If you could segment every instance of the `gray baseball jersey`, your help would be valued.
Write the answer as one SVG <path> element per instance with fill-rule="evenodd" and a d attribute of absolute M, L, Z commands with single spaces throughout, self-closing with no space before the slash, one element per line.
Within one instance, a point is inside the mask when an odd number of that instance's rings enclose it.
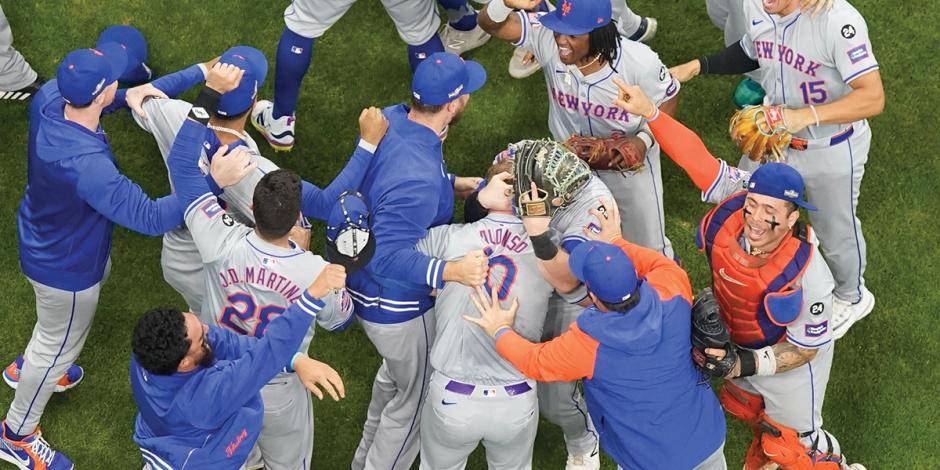
<path fill-rule="evenodd" d="M 671 75 L 656 53 L 644 44 L 621 37 L 617 57 L 612 64 L 585 77 L 576 66 L 562 64 L 553 32 L 540 24 L 540 13 L 517 12 L 523 32 L 517 44 L 531 51 L 542 66 L 550 99 L 549 112 L 549 129 L 556 140 L 563 141 L 574 134 L 607 138 L 616 130 L 632 136 L 647 125 L 640 116 L 632 115 L 613 105 L 619 90 L 612 80 L 618 78 L 626 83 L 638 85 L 658 106 L 675 97 L 679 90 L 679 83 Z M 635 243 L 657 250 L 669 257 L 673 256 L 671 243 L 665 235 L 659 145 L 655 143 L 646 153 L 646 168 L 638 172 L 622 174 L 614 171 L 599 171 L 598 175 L 610 189 L 623 215 L 622 231 L 625 237 Z"/>
<path fill-rule="evenodd" d="M 203 300 L 202 316 L 210 318 L 212 323 L 240 334 L 261 337 L 270 321 L 282 313 L 316 278 L 328 263 L 319 257 L 292 244 L 290 248 L 276 246 L 260 238 L 254 230 L 238 222 L 220 207 L 214 194 L 207 193 L 187 207 L 185 219 L 205 267 L 203 284 L 206 294 Z M 294 374 L 281 373 L 262 390 L 265 401 L 265 423 L 257 444 L 266 468 L 284 470 L 309 467 L 313 448 L 313 417 L 309 393 Z M 323 298 L 326 305 L 317 316 L 316 323 L 329 331 L 344 328 L 352 319 L 352 301 L 347 292 L 343 290 Z M 312 325 L 298 351 L 306 354 L 315 331 Z M 297 404 L 286 412 L 284 403 Z"/>
<path fill-rule="evenodd" d="M 436 33 L 440 26 L 440 20 L 434 0 L 380 0 L 394 23 L 401 39 L 409 45 L 416 46 L 425 43 Z M 299 35 L 310 38 L 317 38 L 321 36 L 346 13 L 356 0 L 294 0 L 284 13 L 285 24 L 292 31 Z"/>
<path fill-rule="evenodd" d="M 478 316 L 470 299 L 473 289 L 451 281 L 438 293 L 433 311 L 436 318 L 436 338 L 429 357 L 435 372 L 429 384 L 429 392 L 422 409 L 421 434 L 421 469 L 462 469 L 470 453 L 482 441 L 492 468 L 519 469 L 531 468 L 532 449 L 537 428 L 537 401 L 534 381 L 530 381 L 496 352 L 494 341 L 477 326 L 462 319 L 463 315 Z M 539 342 L 553 288 L 541 275 L 530 241 L 519 218 L 506 214 L 492 214 L 472 224 L 439 226 L 431 229 L 425 239 L 418 243 L 417 249 L 436 258 L 454 260 L 473 250 L 485 250 L 489 257 L 489 269 L 486 287 L 489 292 L 495 290 L 503 306 L 518 298 L 519 307 L 513 326 L 521 335 L 533 341 Z M 507 393 L 506 385 L 524 388 L 522 393 Z M 452 391 L 454 382 L 463 385 L 463 390 Z"/>
<path fill-rule="evenodd" d="M 165 280 L 183 297 L 191 311 L 199 315 L 203 303 L 202 274 L 203 266 L 189 231 L 184 225 L 164 234 L 161 263 Z M 144 103 L 143 107 L 148 116 L 147 120 L 133 112 L 134 119 L 140 127 L 154 136 L 165 163 L 174 141 L 192 105 L 182 100 L 169 100 L 151 99 Z M 258 168 L 238 183 L 225 189 L 223 194 L 229 213 L 240 221 L 253 223 L 254 219 L 250 208 L 254 190 L 257 183 L 266 173 L 278 169 L 277 165 L 259 154 L 257 143 L 245 132 L 242 139 L 253 153 L 253 157 L 258 163 Z M 201 152 L 199 164 L 205 174 L 209 165 L 205 149 Z M 207 323 L 210 319 L 203 318 Z"/>
<path fill-rule="evenodd" d="M 553 290 L 538 270 L 538 265 L 529 239 L 519 219 L 511 215 L 492 214 L 472 224 L 439 226 L 431 229 L 425 239 L 418 243 L 417 250 L 434 257 L 447 260 L 458 259 L 470 251 L 484 249 L 489 255 L 489 267 L 487 289 L 498 289 L 499 299 L 505 304 L 515 298 L 519 300 L 520 307 L 514 323 L 514 330 L 532 341 L 540 341 L 549 298 Z M 476 310 L 469 297 L 474 289 L 451 281 L 437 295 L 434 309 L 437 325 L 436 341 L 431 351 L 431 363 L 434 369 L 453 379 L 479 385 L 498 385 L 524 381 L 525 377 L 495 351 L 494 341 L 478 327 L 464 320 L 463 315 L 477 316 Z"/>
<path fill-rule="evenodd" d="M 745 7 L 747 32 L 742 42 L 744 50 L 760 64 L 759 81 L 767 93 L 765 104 L 785 104 L 797 108 L 833 102 L 851 92 L 851 85 L 854 80 L 878 70 L 866 23 L 858 11 L 845 0 L 834 0 L 832 9 L 815 17 L 797 11 L 785 17 L 766 14 L 759 0 L 746 0 Z M 785 158 L 804 178 L 809 200 L 820 210 L 810 213 L 810 218 L 819 235 L 821 246 L 836 280 L 836 296 L 846 302 L 857 302 L 862 296 L 867 258 L 865 241 L 856 211 L 859 192 L 871 142 L 871 132 L 866 119 L 848 124 L 827 124 L 808 127 L 796 135 L 809 141 L 805 150 L 789 149 Z M 739 166 L 746 169 L 755 169 L 757 164 L 743 158 Z"/>
<path fill-rule="evenodd" d="M 817 350 L 816 357 L 807 364 L 786 372 L 769 376 L 755 376 L 734 380 L 735 384 L 764 397 L 767 413 L 773 419 L 800 432 L 814 431 L 813 435 L 802 438 L 803 444 L 809 446 L 815 441 L 815 434 L 824 432 L 821 427 L 823 423 L 821 413 L 830 371 L 834 347 L 831 325 L 833 291 L 835 284 L 828 265 L 820 255 L 817 239 L 812 230 L 810 240 L 814 245 L 814 254 L 797 284 L 803 291 L 802 309 L 796 320 L 787 327 L 787 341 L 801 348 Z M 733 194 L 747 189 L 750 173 L 731 166 L 721 161 L 720 172 L 709 189 L 702 194 L 703 202 L 718 203 Z M 743 235 L 739 243 L 746 250 L 750 249 Z M 824 445 L 822 451 L 828 450 Z"/>

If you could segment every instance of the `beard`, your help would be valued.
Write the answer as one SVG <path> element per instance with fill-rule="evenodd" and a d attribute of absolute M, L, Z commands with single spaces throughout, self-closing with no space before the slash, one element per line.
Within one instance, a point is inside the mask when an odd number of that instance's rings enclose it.
<path fill-rule="evenodd" d="M 211 367 L 215 361 L 214 352 L 210 346 L 206 346 L 203 351 L 203 356 L 199 362 L 199 366 L 206 368 Z"/>

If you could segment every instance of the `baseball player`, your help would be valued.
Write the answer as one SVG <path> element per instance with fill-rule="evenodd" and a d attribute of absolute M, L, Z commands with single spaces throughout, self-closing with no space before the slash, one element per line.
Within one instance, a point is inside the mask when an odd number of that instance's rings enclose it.
<path fill-rule="evenodd" d="M 743 39 L 720 53 L 693 61 L 678 67 L 677 78 L 684 81 L 700 73 L 728 74 L 759 70 L 761 86 L 768 92 L 764 103 L 785 105 L 784 116 L 787 130 L 795 136 L 784 159 L 804 177 L 810 202 L 820 209 L 809 216 L 818 231 L 823 252 L 836 280 L 833 304 L 833 333 L 836 338 L 843 336 L 853 323 L 863 318 L 873 310 L 875 299 L 865 285 L 866 244 L 856 212 L 858 197 L 871 143 L 871 132 L 867 119 L 880 113 L 884 106 L 884 90 L 865 20 L 853 6 L 844 0 L 834 0 L 831 9 L 816 16 L 800 11 L 800 0 L 780 0 L 761 2 L 749 0 L 744 4 L 748 31 Z M 756 164 L 743 157 L 738 167 L 753 170 Z"/>
<path fill-rule="evenodd" d="M 690 359 L 690 311 L 692 295 L 688 276 L 674 261 L 652 250 L 622 240 L 616 208 L 608 205 L 603 212 L 593 211 L 599 222 L 596 235 L 614 243 L 589 241 L 577 246 L 568 259 L 569 267 L 585 285 L 593 303 L 564 334 L 546 343 L 535 344 L 517 333 L 513 321 L 521 302 L 514 298 L 509 310 L 504 310 L 497 295 L 487 296 L 481 289 L 473 300 L 482 317 L 466 316 L 468 320 L 481 326 L 488 335 L 496 339 L 496 350 L 527 376 L 543 381 L 583 379 L 587 403 L 600 435 L 601 446 L 624 469 L 726 469 L 723 447 L 726 427 L 721 408 L 707 381 L 703 380 Z"/>
<path fill-rule="evenodd" d="M 422 409 L 421 434 L 421 469 L 464 469 L 468 457 L 481 441 L 485 446 L 489 469 L 531 469 L 533 446 L 538 424 L 538 408 L 535 382 L 526 378 L 495 352 L 489 338 L 477 328 L 464 322 L 461 317 L 474 309 L 470 299 L 473 289 L 457 283 L 448 283 L 437 294 L 433 311 L 437 328 L 430 358 L 433 369 L 428 394 Z M 533 341 L 540 340 L 550 297 L 553 290 L 540 274 L 531 244 L 518 218 L 512 214 L 511 197 L 503 197 L 491 205 L 487 216 L 473 223 L 432 228 L 425 239 L 418 243 L 417 249 L 427 255 L 443 259 L 457 259 L 468 251 L 485 250 L 490 261 L 485 288 L 496 293 L 500 299 L 521 298 L 522 306 L 514 324 L 519 333 Z M 491 167 L 487 174 L 487 181 L 505 180 L 511 172 L 511 162 L 504 161 Z"/>
<path fill-rule="evenodd" d="M 11 27 L 0 5 L 0 100 L 27 100 L 39 91 L 44 81 L 31 67 L 22 55 L 13 46 L 13 37 Z"/>
<path fill-rule="evenodd" d="M 349 277 L 348 284 L 362 328 L 383 359 L 373 384 L 372 395 L 361 439 L 352 462 L 352 468 L 409 469 L 419 450 L 418 436 L 421 403 L 426 393 L 430 372 L 428 358 L 435 331 L 433 317 L 424 314 L 432 305 L 431 291 L 452 282 L 473 286 L 482 284 L 488 260 L 482 251 L 471 251 L 459 260 L 446 260 L 428 256 L 415 250 L 416 244 L 425 237 L 429 228 L 451 222 L 454 196 L 463 196 L 476 188 L 481 178 L 461 178 L 450 174 L 443 159 L 442 144 L 450 126 L 460 119 L 472 93 L 485 84 L 486 74 L 481 65 L 448 53 L 436 53 L 420 64 L 412 79 L 412 107 L 402 104 L 386 108 L 383 112 L 390 122 L 388 131 L 372 160 L 362 184 L 357 188 L 371 208 L 376 246 L 370 263 Z"/>
<path fill-rule="evenodd" d="M 218 60 L 223 63 L 233 64 L 244 70 L 246 75 L 237 89 L 225 94 L 219 109 L 213 112 L 206 133 L 206 144 L 200 158 L 200 168 L 207 169 L 211 163 L 210 159 L 222 144 L 232 149 L 243 145 L 251 150 L 257 168 L 242 180 L 224 189 L 214 187 L 214 192 L 224 201 L 226 209 L 236 220 L 251 225 L 255 222 L 250 208 L 255 186 L 264 175 L 278 169 L 277 165 L 261 155 L 257 144 L 244 129 L 248 113 L 254 104 L 257 90 L 263 86 L 267 71 L 267 60 L 259 50 L 246 46 L 237 46 L 226 50 Z M 187 302 L 190 311 L 199 315 L 202 309 L 203 297 L 203 264 L 188 229 L 183 225 L 164 235 L 161 262 L 164 278 Z M 132 114 L 140 127 L 152 134 L 165 161 L 178 132 L 192 106 L 189 102 L 171 99 L 147 100 Z M 302 211 L 304 215 L 322 220 L 342 191 L 357 186 L 361 180 L 369 161 L 370 152 L 358 145 L 348 164 L 329 186 L 322 190 L 309 182 L 303 181 Z M 156 82 L 180 79 L 187 88 L 205 80 L 205 72 L 214 64 L 210 61 L 161 78 Z M 200 318 L 211 323 L 211 317 Z"/>
<path fill-rule="evenodd" d="M 203 317 L 211 316 L 214 324 L 243 335 L 261 337 L 270 321 L 279 315 L 300 296 L 301 286 L 310 284 L 328 264 L 323 259 L 299 247 L 290 237 L 301 207 L 301 179 L 287 170 L 276 170 L 262 177 L 254 189 L 252 209 L 255 223 L 254 229 L 237 222 L 219 206 L 197 164 L 207 127 L 189 118 L 181 128 L 168 159 L 171 177 L 181 205 L 186 207 L 185 220 L 205 267 L 204 282 Z M 297 375 L 285 373 L 274 378 L 262 391 L 265 407 L 264 427 L 258 442 L 260 457 L 267 469 L 309 468 L 313 449 L 313 408 L 309 395 Z M 238 88 L 244 72 L 220 61 L 209 73 L 206 86 L 190 113 L 198 118 L 202 109 L 226 110 L 225 93 Z M 330 332 L 345 328 L 352 321 L 352 302 L 344 289 L 322 298 L 326 305 L 317 315 L 317 323 Z M 387 127 L 386 121 L 377 108 L 363 110 L 365 131 L 360 146 L 371 153 L 379 143 Z M 224 146 L 212 158 L 212 168 L 236 165 L 241 160 L 250 161 L 249 152 L 241 148 L 228 155 Z M 209 172 L 218 185 L 223 188 L 254 170 L 253 162 L 226 182 L 216 178 L 217 171 Z M 311 328 L 298 351 L 307 351 L 315 330 Z M 250 109 L 250 99 L 243 109 Z M 201 122 L 208 123 L 208 116 Z"/>
<path fill-rule="evenodd" d="M 262 432 L 263 387 L 282 370 L 292 370 L 305 386 L 322 398 L 321 386 L 335 401 L 345 395 L 342 381 L 333 369 L 297 351 L 314 319 L 326 307 L 322 299 L 335 289 L 342 289 L 345 276 L 341 266 L 328 266 L 285 312 L 272 320 L 262 339 L 239 335 L 223 328 L 202 323 L 191 313 L 183 313 L 174 307 L 150 310 L 138 322 L 134 330 L 130 371 L 132 389 L 138 408 L 133 436 L 146 463 L 144 470 L 165 470 L 178 468 L 241 469 L 250 451 Z"/>
<path fill-rule="evenodd" d="M 610 1 L 603 0 L 564 0 L 554 12 L 545 14 L 513 13 L 509 8 L 525 8 L 537 4 L 536 0 L 493 0 L 480 13 L 480 25 L 494 36 L 532 50 L 543 69 L 550 98 L 549 128 L 555 140 L 564 141 L 573 135 L 609 138 L 616 132 L 629 137 L 630 151 L 644 157 L 645 170 L 628 173 L 603 169 L 596 173 L 611 190 L 618 205 L 628 217 L 624 219 L 623 233 L 632 242 L 657 250 L 667 256 L 673 256 L 671 244 L 664 233 L 664 225 L 659 150 L 639 117 L 630 115 L 612 105 L 618 90 L 611 80 L 616 77 L 641 86 L 669 113 L 676 109 L 679 86 L 653 51 L 643 44 L 622 38 L 611 21 Z"/>
<path fill-rule="evenodd" d="M 276 151 L 290 151 L 295 143 L 296 106 L 301 84 L 310 64 L 315 39 L 320 37 L 347 12 L 356 0 L 293 0 L 284 13 L 285 26 L 278 44 L 275 77 L 275 91 L 273 99 L 259 101 L 251 114 L 251 122 Z M 383 5 L 395 24 L 400 37 L 408 46 L 408 59 L 413 72 L 420 61 L 434 53 L 445 51 L 437 31 L 440 25 L 440 21 L 434 0 L 382 0 Z"/>
<path fill-rule="evenodd" d="M 800 206 L 812 212 L 817 208 L 802 199 L 805 184 L 797 170 L 783 163 L 767 163 L 751 173 L 730 166 L 712 156 L 694 133 L 664 113 L 660 113 L 638 87 L 623 85 L 623 95 L 617 105 L 647 117 L 651 129 L 668 155 L 686 171 L 702 192 L 702 200 L 717 204 L 701 221 L 695 244 L 705 253 L 712 271 L 713 289 L 732 342 L 726 349 L 704 349 L 709 368 L 726 379 L 719 397 L 728 413 L 750 425 L 755 435 L 746 457 L 745 470 L 770 468 L 801 469 L 865 470 L 861 464 L 848 465 L 834 436 L 822 428 L 821 413 L 833 357 L 832 307 L 835 284 L 826 262 L 818 255 L 818 243 L 810 227 L 798 223 Z"/>
<path fill-rule="evenodd" d="M 580 281 L 571 273 L 567 263 L 568 254 L 586 239 L 582 229 L 595 221 L 591 213 L 601 198 L 612 199 L 611 192 L 595 174 L 591 173 L 586 163 L 579 159 L 568 149 L 555 142 L 524 140 L 510 146 L 496 158 L 514 160 L 514 185 L 510 186 L 498 179 L 487 184 L 475 197 L 471 197 L 465 213 L 474 214 L 479 213 L 474 204 L 484 209 L 500 202 L 507 191 L 519 197 L 529 178 L 542 189 L 550 180 L 560 183 L 554 188 L 555 194 L 567 201 L 560 206 L 552 209 L 551 217 L 529 217 L 520 211 L 526 232 L 530 238 L 542 274 L 560 295 L 552 295 L 542 339 L 547 341 L 562 334 L 583 310 L 588 295 Z M 539 383 L 538 392 L 540 412 L 545 417 L 562 428 L 568 452 L 566 470 L 597 469 L 600 465 L 597 435 L 576 381 L 560 382 Z M 533 168 L 537 170 L 527 170 L 530 177 L 524 177 L 520 167 Z M 541 180 L 534 178 L 533 172 L 541 175 Z"/>
<path fill-rule="evenodd" d="M 182 91 L 169 85 L 162 90 L 148 84 L 131 91 L 117 89 L 117 80 L 126 70 L 128 62 L 126 50 L 116 43 L 106 43 L 95 49 L 80 49 L 69 53 L 58 67 L 55 79 L 45 83 L 31 102 L 30 118 L 28 183 L 17 213 L 20 263 L 37 296 L 37 322 L 25 351 L 23 366 L 17 375 L 16 393 L 2 425 L 3 437 L 0 441 L 0 458 L 27 470 L 43 466 L 50 470 L 70 469 L 72 464 L 66 455 L 51 448 L 39 434 L 38 422 L 51 395 L 66 373 L 66 382 L 77 382 L 83 374 L 80 368 L 70 373 L 88 335 L 102 285 L 110 269 L 109 254 L 114 223 L 144 234 L 158 236 L 182 223 L 177 197 L 172 195 L 152 201 L 138 185 L 119 172 L 100 121 L 101 116 L 125 107 L 133 95 L 137 100 L 143 95 L 173 96 Z"/>

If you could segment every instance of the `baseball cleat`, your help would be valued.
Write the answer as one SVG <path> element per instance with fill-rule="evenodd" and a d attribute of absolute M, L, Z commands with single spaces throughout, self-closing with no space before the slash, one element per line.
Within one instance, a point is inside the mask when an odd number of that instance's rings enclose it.
<path fill-rule="evenodd" d="M 479 25 L 468 31 L 460 31 L 447 24 L 441 31 L 440 36 L 446 51 L 459 55 L 481 46 L 490 39 L 490 35 L 483 30 Z"/>
<path fill-rule="evenodd" d="M 508 70 L 511 77 L 519 79 L 525 78 L 534 74 L 540 69 L 540 64 L 528 50 L 520 47 L 516 47 L 509 63 Z M 529 57 L 529 61 L 527 63 L 523 63 L 527 56 Z"/>
<path fill-rule="evenodd" d="M 37 77 L 37 79 L 32 83 L 20 89 L 12 91 L 0 91 L 0 101 L 27 101 L 36 93 L 37 93 L 45 82 L 41 78 Z"/>
<path fill-rule="evenodd" d="M 294 143 L 295 115 L 283 116 L 277 119 L 273 118 L 273 102 L 266 100 L 260 100 L 256 104 L 251 113 L 251 123 L 256 130 L 260 132 L 274 150 L 288 152 L 292 150 Z"/>
<path fill-rule="evenodd" d="M 843 337 L 851 327 L 855 323 L 863 319 L 873 310 L 875 303 L 875 299 L 872 293 L 866 288 L 862 286 L 862 297 L 857 303 L 849 303 L 834 296 L 832 306 L 833 310 L 832 319 L 832 326 L 833 338 L 837 340 Z"/>
<path fill-rule="evenodd" d="M 568 454 L 565 470 L 600 470 L 600 465 L 599 444 L 595 444 L 594 449 L 588 453 L 578 455 Z"/>
<path fill-rule="evenodd" d="M 54 392 L 63 392 L 75 387 L 82 381 L 84 374 L 83 368 L 76 364 L 72 364 L 56 385 Z M 16 389 L 18 384 L 20 372 L 23 366 L 24 358 L 20 354 L 3 372 L 3 379 L 11 388 Z"/>
<path fill-rule="evenodd" d="M 658 26 L 657 18 L 647 17 L 642 18 L 640 26 L 635 33 L 628 38 L 631 40 L 647 43 L 655 37 Z"/>
<path fill-rule="evenodd" d="M 7 430 L 5 420 L 2 424 L 3 437 L 0 441 L 0 460 L 8 462 L 23 470 L 72 470 L 74 466 L 70 459 L 64 454 L 53 449 L 49 445 L 42 437 L 38 427 L 33 433 L 19 441 L 10 440 L 6 436 Z"/>

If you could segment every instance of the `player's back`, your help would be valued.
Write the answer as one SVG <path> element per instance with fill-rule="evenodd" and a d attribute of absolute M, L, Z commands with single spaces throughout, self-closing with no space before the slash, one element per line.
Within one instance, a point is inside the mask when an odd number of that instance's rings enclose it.
<path fill-rule="evenodd" d="M 312 283 L 328 263 L 320 257 L 293 244 L 288 248 L 277 246 L 265 241 L 251 228 L 239 226 L 242 230 L 235 233 L 229 238 L 231 245 L 219 258 L 205 264 L 206 295 L 203 302 L 202 320 L 231 330 L 239 334 L 260 337 L 264 334 L 268 324 L 301 296 L 305 288 Z M 351 302 L 346 292 L 330 294 L 325 300 L 326 306 L 318 315 L 317 322 L 326 329 L 333 330 L 345 327 L 351 315 Z M 300 350 L 305 352 L 314 334 L 312 326 Z"/>
<path fill-rule="evenodd" d="M 489 254 L 489 268 L 487 289 L 497 289 L 500 300 L 505 307 L 516 297 L 520 306 L 514 321 L 514 329 L 529 340 L 540 341 L 552 288 L 538 270 L 537 261 L 528 237 L 519 219 L 513 216 L 501 214 L 493 214 L 472 224 L 443 226 L 432 229 L 427 238 L 418 243 L 418 249 L 428 254 L 448 260 L 458 259 L 469 251 L 483 249 Z M 473 289 L 455 282 L 449 282 L 438 293 L 434 309 L 437 334 L 431 353 L 431 363 L 435 370 L 448 377 L 474 384 L 493 385 L 524 381 L 525 377 L 496 352 L 493 340 L 478 327 L 462 319 L 463 315 L 480 316 L 470 299 Z"/>

